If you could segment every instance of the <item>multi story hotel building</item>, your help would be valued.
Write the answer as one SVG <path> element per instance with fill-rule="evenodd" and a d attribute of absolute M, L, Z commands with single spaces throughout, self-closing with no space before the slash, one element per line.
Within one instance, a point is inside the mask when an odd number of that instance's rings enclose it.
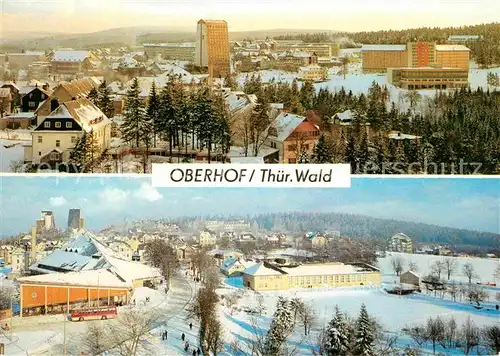
<path fill-rule="evenodd" d="M 160 43 L 156 44 L 143 44 L 145 54 L 146 54 L 149 59 L 153 59 L 159 56 L 165 59 L 176 60 L 188 61 L 192 62 L 194 61 L 196 45 L 193 43 Z"/>
<path fill-rule="evenodd" d="M 208 68 L 209 78 L 224 77 L 230 74 L 230 49 L 228 31 L 228 26 L 225 20 L 199 20 L 197 26 L 196 48 L 195 55 L 195 66 Z"/>
<path fill-rule="evenodd" d="M 417 68 L 389 68 L 387 74 L 389 83 L 402 88 L 410 90 L 431 89 L 445 89 L 465 87 L 468 85 L 468 69 L 464 68 L 450 68 L 428 67 L 421 67 Z"/>

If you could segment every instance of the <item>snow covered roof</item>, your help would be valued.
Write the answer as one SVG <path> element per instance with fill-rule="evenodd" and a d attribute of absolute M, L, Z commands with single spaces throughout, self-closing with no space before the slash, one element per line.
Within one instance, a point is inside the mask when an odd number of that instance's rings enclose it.
<path fill-rule="evenodd" d="M 178 48 L 195 48 L 197 44 L 188 42 L 189 43 L 144 43 L 143 46 L 146 47 L 159 47 Z"/>
<path fill-rule="evenodd" d="M 11 96 L 11 92 L 9 88 L 0 88 L 0 98 L 7 98 Z"/>
<path fill-rule="evenodd" d="M 268 267 L 267 268 L 268 264 L 264 262 L 260 262 L 253 265 L 247 268 L 242 272 L 247 275 L 258 276 L 274 276 L 281 275 L 284 274 L 278 271 L 280 270 L 273 269 Z"/>
<path fill-rule="evenodd" d="M 8 119 L 26 119 L 26 118 L 30 119 L 35 117 L 36 115 L 32 112 L 23 112 L 19 113 L 14 113 L 7 116 Z"/>
<path fill-rule="evenodd" d="M 402 274 L 402 275 L 406 274 L 410 274 L 416 277 L 420 278 L 420 275 L 417 273 L 413 271 L 409 270 L 410 271 L 407 271 L 403 273 Z"/>
<path fill-rule="evenodd" d="M 322 67 L 318 65 L 310 65 L 308 66 L 304 66 L 299 68 L 300 71 L 304 72 L 315 71 L 321 69 Z"/>
<path fill-rule="evenodd" d="M 412 239 L 405 234 L 403 233 L 398 233 L 394 235 L 390 238 L 393 239 L 406 239 L 410 240 Z"/>
<path fill-rule="evenodd" d="M 448 37 L 448 41 L 461 41 L 474 40 L 478 40 L 482 38 L 482 36 L 478 35 L 452 35 Z"/>
<path fill-rule="evenodd" d="M 290 135 L 306 118 L 303 116 L 287 113 L 281 113 L 274 121 L 271 126 L 277 130 L 277 140 L 282 142 L 286 140 Z"/>
<path fill-rule="evenodd" d="M 351 110 L 347 110 L 341 113 L 337 113 L 335 116 L 341 121 L 352 121 L 355 119 L 355 115 Z"/>
<path fill-rule="evenodd" d="M 246 269 L 252 266 L 256 263 L 252 261 L 248 261 L 244 259 L 231 258 L 227 258 L 223 263 L 220 268 L 224 271 L 227 271 L 236 265 L 244 267 Z"/>
<path fill-rule="evenodd" d="M 108 269 L 104 269 L 82 271 L 80 272 L 56 273 L 51 273 L 19 278 L 18 281 L 22 283 L 35 284 L 47 284 L 76 285 L 96 287 L 117 287 L 130 288 L 130 286 Z"/>
<path fill-rule="evenodd" d="M 85 131 L 96 130 L 105 125 L 111 124 L 111 121 L 106 117 L 102 111 L 89 100 L 85 98 L 81 98 L 76 100 L 65 102 L 49 114 L 46 118 L 74 118 L 81 126 Z M 39 124 L 43 126 L 43 122 Z"/>
<path fill-rule="evenodd" d="M 231 157 L 231 163 L 234 164 L 263 164 L 265 163 L 263 157 L 241 157 L 235 156 L 237 157 Z"/>
<path fill-rule="evenodd" d="M 405 51 L 406 49 L 406 45 L 363 45 L 361 50 L 364 51 Z"/>
<path fill-rule="evenodd" d="M 81 62 L 85 60 L 86 58 L 90 56 L 90 52 L 86 51 L 63 50 L 59 50 L 54 53 L 53 57 L 53 61 L 58 62 Z"/>
<path fill-rule="evenodd" d="M 467 47 L 463 45 L 436 45 L 436 51 L 469 51 L 471 50 Z"/>
<path fill-rule="evenodd" d="M 243 147 L 236 146 L 232 146 L 228 155 L 230 158 L 232 163 L 234 158 L 245 158 L 245 148 Z M 279 149 L 270 147 L 265 145 L 262 145 L 259 150 L 258 152 L 258 156 L 256 157 L 261 157 L 263 158 L 273 154 L 279 151 Z M 250 156 L 252 151 L 253 153 L 254 147 L 253 143 L 248 145 L 247 156 L 246 158 L 257 158 L 255 157 L 248 157 L 248 153 Z"/>

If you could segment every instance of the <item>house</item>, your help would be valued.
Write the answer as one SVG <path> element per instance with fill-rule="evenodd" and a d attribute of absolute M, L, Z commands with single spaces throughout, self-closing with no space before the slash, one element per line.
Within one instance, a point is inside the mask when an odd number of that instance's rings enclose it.
<path fill-rule="evenodd" d="M 215 246 L 217 242 L 216 233 L 213 231 L 206 229 L 202 231 L 201 231 L 199 235 L 198 244 L 199 244 L 201 248 L 213 246 Z"/>
<path fill-rule="evenodd" d="M 380 270 L 370 265 L 362 263 L 344 264 L 340 263 L 308 264 L 286 267 L 279 267 L 274 264 L 266 262 L 261 262 L 251 266 L 243 271 L 243 280 L 244 286 L 255 291 L 275 291 L 302 288 L 348 287 L 368 285 L 380 285 L 381 281 L 381 275 Z"/>
<path fill-rule="evenodd" d="M 31 112 L 26 113 L 25 111 L 21 113 L 17 113 L 8 115 L 0 119 L 0 130 L 9 129 L 26 129 L 32 126 L 36 125 L 36 115 Z"/>
<path fill-rule="evenodd" d="M 120 257 L 126 260 L 132 260 L 133 255 L 136 251 L 133 250 L 130 245 L 123 241 L 114 241 L 109 244 L 110 248 L 115 251 L 120 255 Z"/>
<path fill-rule="evenodd" d="M 12 258 L 11 262 L 12 272 L 17 273 L 23 273 L 27 270 L 26 266 L 29 262 L 29 254 L 25 248 L 23 247 L 17 247 L 12 251 L 11 258 Z"/>
<path fill-rule="evenodd" d="M 9 245 L 3 245 L 1 246 L 0 247 L 0 257 L 4 262 L 7 265 L 11 265 L 12 261 L 12 255 L 14 248 L 13 246 Z"/>
<path fill-rule="evenodd" d="M 90 59 L 90 52 L 86 51 L 63 50 L 59 50 L 54 52 L 51 63 L 51 71 L 53 74 L 66 75 L 74 75 L 85 72 L 86 70 L 91 68 L 92 66 Z"/>
<path fill-rule="evenodd" d="M 240 259 L 244 257 L 243 253 L 242 253 L 238 251 L 229 249 L 228 250 L 214 249 L 216 250 L 209 251 L 208 254 L 209 255 L 213 257 L 217 266 L 221 266 L 224 262 L 225 261 L 229 259 Z"/>
<path fill-rule="evenodd" d="M 66 102 L 59 106 L 41 121 L 32 133 L 32 145 L 25 147 L 25 161 L 34 164 L 47 163 L 51 164 L 68 162 L 70 153 L 80 137 L 85 133 L 87 134 L 87 141 L 90 134 L 93 139 L 97 156 L 110 146 L 111 138 L 111 121 L 88 99 L 81 98 L 76 100 Z"/>
<path fill-rule="evenodd" d="M 273 122 L 268 129 L 268 137 L 265 143 L 268 147 L 279 149 L 279 161 L 282 163 L 299 163 L 302 154 L 310 156 L 312 153 L 320 135 L 320 131 L 318 126 L 311 123 L 303 116 L 287 113 L 281 113 Z"/>
<path fill-rule="evenodd" d="M 304 237 L 304 247 L 309 248 L 323 248 L 327 246 L 329 242 L 328 238 L 322 234 L 317 233 L 313 232 L 308 232 Z"/>
<path fill-rule="evenodd" d="M 11 92 L 9 88 L 0 88 L 0 117 L 2 117 L 7 114 L 8 116 L 12 111 L 12 104 L 13 98 Z"/>
<path fill-rule="evenodd" d="M 66 102 L 82 98 L 86 98 L 91 91 L 98 88 L 101 82 L 95 78 L 90 77 L 69 82 L 63 82 L 56 86 L 48 98 L 43 102 L 40 105 L 35 112 L 37 115 L 38 120 L 37 124 L 40 124 L 42 120 L 52 112 L 59 107 L 60 104 Z"/>
<path fill-rule="evenodd" d="M 220 269 L 223 274 L 227 276 L 230 276 L 241 275 L 243 271 L 254 264 L 256 263 L 252 261 L 248 261 L 242 258 L 228 258 L 221 264 Z"/>
<path fill-rule="evenodd" d="M 413 247 L 411 238 L 406 235 L 403 233 L 399 233 L 394 235 L 389 239 L 388 250 L 388 251 L 406 253 L 413 253 Z"/>
<path fill-rule="evenodd" d="M 416 272 L 410 271 L 406 271 L 400 275 L 400 283 L 402 284 L 406 284 L 410 285 L 419 286 L 420 284 L 420 277 Z"/>
<path fill-rule="evenodd" d="M 26 94 L 21 97 L 21 102 L 20 106 L 22 112 L 34 112 L 39 107 L 40 103 L 44 101 L 50 96 L 50 92 L 37 86 L 28 91 Z"/>

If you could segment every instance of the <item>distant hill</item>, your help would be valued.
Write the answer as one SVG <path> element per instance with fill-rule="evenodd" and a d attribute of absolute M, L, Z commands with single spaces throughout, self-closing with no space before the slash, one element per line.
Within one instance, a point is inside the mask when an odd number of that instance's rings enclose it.
<path fill-rule="evenodd" d="M 366 216 L 341 213 L 309 213 L 298 212 L 294 213 L 279 213 L 240 217 L 250 220 L 256 221 L 260 228 L 269 230 L 295 232 L 337 230 L 344 236 L 366 238 L 388 239 L 396 233 L 403 232 L 419 243 L 450 244 L 456 246 L 500 249 L 500 235 L 489 232 L 483 232 L 414 222 L 377 218 Z M 206 220 L 228 219 L 228 217 L 210 216 Z M 234 219 L 239 218 L 234 215 Z"/>
<path fill-rule="evenodd" d="M 132 46 L 150 42 L 188 42 L 195 41 L 195 27 L 191 28 L 181 27 L 142 27 L 136 27 L 116 28 L 96 32 L 76 34 L 46 33 L 45 34 L 28 32 L 7 32 L 2 35 L 2 39 L 3 43 L 0 48 L 11 50 L 14 48 L 20 50 L 28 50 L 32 49 L 45 50 L 57 48 L 67 48 L 84 49 L 99 46 L 103 47 L 108 46 L 112 47 L 121 46 Z M 333 33 L 338 31 L 322 30 L 275 29 L 269 30 L 245 31 L 229 32 L 230 40 L 257 39 L 262 39 L 283 35 L 296 35 L 302 33 L 315 33 L 322 32 Z"/>

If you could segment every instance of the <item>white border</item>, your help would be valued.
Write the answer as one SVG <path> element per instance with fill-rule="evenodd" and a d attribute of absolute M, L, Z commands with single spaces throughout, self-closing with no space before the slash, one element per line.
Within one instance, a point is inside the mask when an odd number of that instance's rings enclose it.
<path fill-rule="evenodd" d="M 0 179 L 4 177 L 26 177 L 30 178 L 43 177 L 66 178 L 71 177 L 79 178 L 83 177 L 96 178 L 139 178 L 143 177 L 152 179 L 152 173 L 145 174 L 141 173 L 22 173 L 0 172 Z M 386 179 L 464 179 L 500 179 L 500 175 L 435 175 L 417 174 L 409 175 L 387 174 L 360 175 L 356 174 L 351 174 L 350 177 L 356 179 L 366 179 L 364 178 L 373 179 L 379 178 Z M 307 168 L 307 163 L 303 165 Z"/>

